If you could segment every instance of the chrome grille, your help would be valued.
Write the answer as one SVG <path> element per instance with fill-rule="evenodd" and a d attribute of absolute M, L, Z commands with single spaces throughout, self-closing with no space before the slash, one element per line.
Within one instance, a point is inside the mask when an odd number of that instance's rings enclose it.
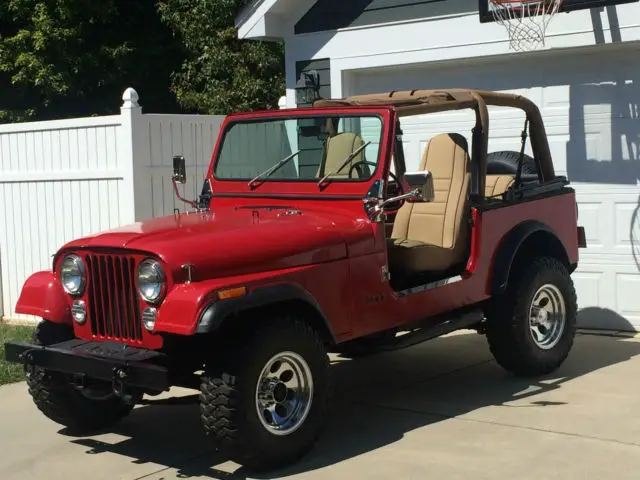
<path fill-rule="evenodd" d="M 135 278 L 135 261 L 133 257 L 117 255 L 104 255 L 90 254 L 85 257 L 88 273 L 88 311 L 92 332 L 95 336 L 107 339 L 138 341 L 142 341 L 142 327 Z"/>

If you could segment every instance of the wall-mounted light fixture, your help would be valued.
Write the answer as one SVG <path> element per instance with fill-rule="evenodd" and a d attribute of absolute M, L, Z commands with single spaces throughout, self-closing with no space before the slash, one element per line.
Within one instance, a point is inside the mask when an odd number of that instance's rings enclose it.
<path fill-rule="evenodd" d="M 305 104 L 311 104 L 316 100 L 321 98 L 319 94 L 320 84 L 319 74 L 315 69 L 307 72 L 302 72 L 298 81 L 295 86 L 296 98 L 296 102 L 298 105 Z"/>

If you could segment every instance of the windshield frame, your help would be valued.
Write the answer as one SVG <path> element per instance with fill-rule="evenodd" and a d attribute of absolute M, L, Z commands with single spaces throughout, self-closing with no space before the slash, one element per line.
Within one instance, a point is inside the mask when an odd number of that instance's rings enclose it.
<path fill-rule="evenodd" d="M 248 194 L 247 196 L 259 196 L 277 194 L 317 195 L 327 196 L 332 194 L 363 195 L 367 192 L 368 186 L 390 169 L 387 163 L 389 149 L 392 144 L 390 137 L 395 117 L 395 111 L 394 107 L 307 107 L 303 108 L 233 114 L 226 117 L 221 126 L 220 130 L 207 173 L 207 177 L 211 182 L 213 190 L 213 196 L 222 196 Z M 270 178 L 258 188 L 252 188 L 248 186 L 248 180 L 235 178 L 217 178 L 214 173 L 219 160 L 224 140 L 229 129 L 233 124 L 261 121 L 295 119 L 319 116 L 337 116 L 344 117 L 355 116 L 378 117 L 381 122 L 380 142 L 376 161 L 377 165 L 369 178 L 363 179 L 329 179 L 323 188 L 318 187 L 318 178 L 301 179 Z"/>

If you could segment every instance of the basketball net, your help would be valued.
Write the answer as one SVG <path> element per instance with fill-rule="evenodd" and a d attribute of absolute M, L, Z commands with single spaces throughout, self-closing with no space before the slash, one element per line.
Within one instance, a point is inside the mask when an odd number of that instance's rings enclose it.
<path fill-rule="evenodd" d="M 530 51 L 545 45 L 546 28 L 553 18 L 558 12 L 563 0 L 488 0 L 492 6 L 491 13 L 496 22 L 506 28 L 508 32 L 510 49 L 517 51 Z"/>

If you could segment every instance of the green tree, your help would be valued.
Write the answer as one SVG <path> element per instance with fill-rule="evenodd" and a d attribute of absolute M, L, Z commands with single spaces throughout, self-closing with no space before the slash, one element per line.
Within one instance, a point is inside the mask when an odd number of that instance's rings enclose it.
<path fill-rule="evenodd" d="M 170 89 L 170 74 L 179 68 L 184 58 L 182 48 L 168 27 L 161 21 L 155 0 L 0 0 L 0 122 L 7 122 L 113 113 L 118 111 L 122 91 L 130 85 L 138 90 L 145 111 L 178 112 L 176 101 Z"/>
<path fill-rule="evenodd" d="M 285 85 L 283 44 L 279 43 L 238 39 L 234 18 L 249 0 L 165 0 L 159 2 L 159 10 L 163 20 L 172 28 L 187 50 L 187 58 L 172 78 L 172 87 L 181 105 L 187 109 L 210 114 L 226 114 L 236 111 L 276 108 L 279 97 L 284 93 Z"/>

